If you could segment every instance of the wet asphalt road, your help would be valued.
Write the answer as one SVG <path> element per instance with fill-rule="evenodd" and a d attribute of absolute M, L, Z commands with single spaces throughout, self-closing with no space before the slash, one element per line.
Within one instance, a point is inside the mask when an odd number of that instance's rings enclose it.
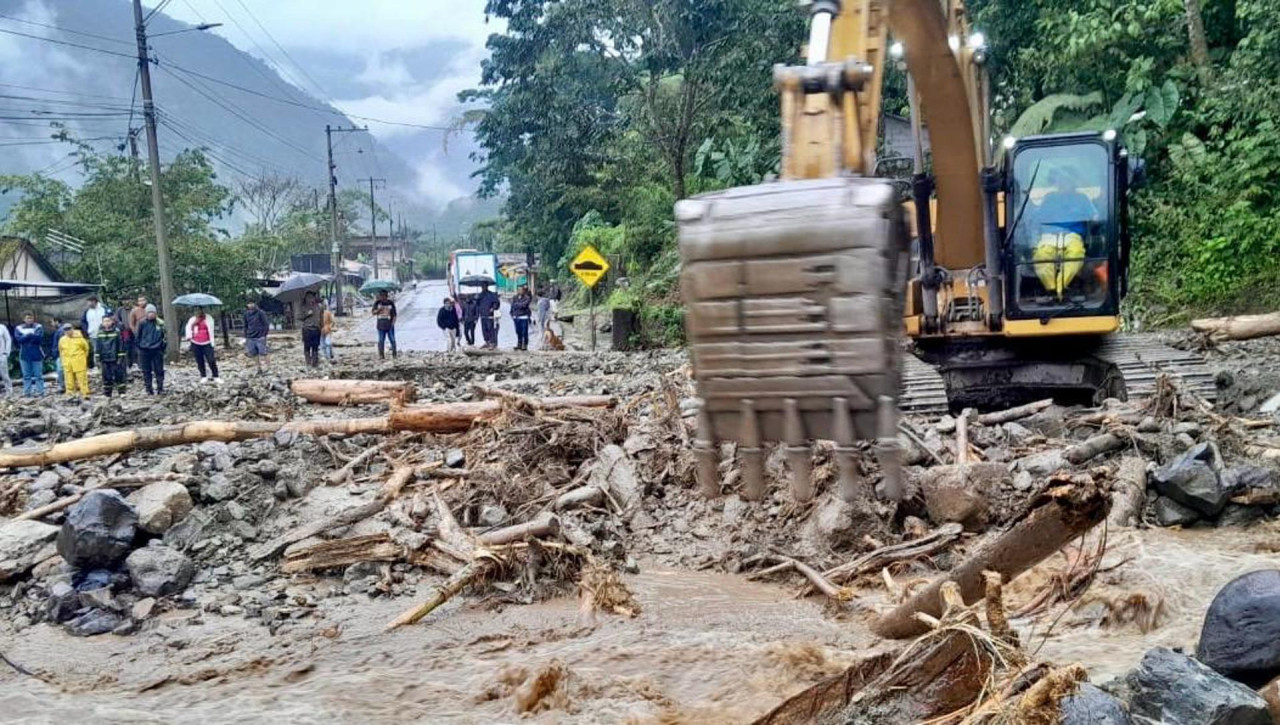
<path fill-rule="evenodd" d="M 398 349 L 409 351 L 447 351 L 447 336 L 436 324 L 436 315 L 444 298 L 449 295 L 445 280 L 418 281 L 416 289 L 406 289 L 395 296 L 398 315 L 396 334 Z M 514 324 L 509 315 L 509 298 L 503 297 L 501 310 L 502 316 L 499 329 L 499 349 L 513 349 L 516 341 Z M 356 339 L 363 343 L 377 343 L 376 324 L 369 309 L 365 308 L 358 313 L 367 316 L 356 329 Z M 537 349 L 540 344 L 540 336 L 531 328 L 530 349 Z M 482 342 L 480 326 L 476 326 L 477 345 Z M 536 327 L 536 319 L 531 326 Z"/>

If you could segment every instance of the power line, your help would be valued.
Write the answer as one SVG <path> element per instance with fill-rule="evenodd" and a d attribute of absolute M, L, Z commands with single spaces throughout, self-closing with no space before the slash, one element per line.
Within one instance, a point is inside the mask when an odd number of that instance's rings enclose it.
<path fill-rule="evenodd" d="M 245 4 L 242 0 L 236 0 L 237 4 L 245 11 L 258 27 L 284 56 L 310 81 L 316 89 L 320 91 L 322 97 L 327 101 L 332 102 L 332 99 L 322 86 L 308 73 L 304 67 L 300 65 L 276 39 L 259 20 L 256 16 Z"/>
<path fill-rule="evenodd" d="M 135 56 L 92 46 L 60 40 L 32 34 L 1 28 L 0 33 L 4 33 L 21 37 L 38 40 L 50 43 L 93 51 L 109 55 L 126 58 L 132 60 L 136 60 Z"/>
<path fill-rule="evenodd" d="M 144 24 L 154 16 L 162 11 L 172 0 L 162 0 L 157 6 L 148 13 L 144 19 Z"/>
<path fill-rule="evenodd" d="M 44 88 L 40 87 L 5 83 L 0 83 L 0 87 L 4 87 L 60 95 L 65 95 L 78 97 L 93 98 L 122 101 L 127 100 L 122 96 L 116 96 L 97 94 L 92 94 Z"/>
<path fill-rule="evenodd" d="M 297 175 L 296 172 L 289 172 L 277 166 L 275 162 L 242 150 L 218 138 L 189 120 L 183 119 L 168 111 L 163 111 L 162 115 L 167 124 L 175 126 L 183 131 L 189 136 L 188 141 L 205 145 L 218 147 L 228 154 L 236 156 L 247 162 L 272 170 L 287 176 Z"/>
<path fill-rule="evenodd" d="M 66 28 L 61 26 L 33 21 L 6 15 L 0 14 L 0 18 L 14 22 L 56 30 L 65 33 L 121 44 L 128 46 L 133 46 L 133 41 L 127 40 Z"/>
<path fill-rule="evenodd" d="M 289 82 L 300 88 L 303 85 L 290 75 L 282 63 L 278 63 L 257 41 L 248 31 L 225 7 L 219 0 L 212 0 L 223 14 L 227 17 L 261 55 L 265 59 L 273 63 L 278 74 L 284 74 Z M 289 88 L 284 88 L 283 83 L 279 75 L 274 78 L 256 65 L 251 64 L 258 73 L 274 85 L 281 86 L 287 93 Z"/>

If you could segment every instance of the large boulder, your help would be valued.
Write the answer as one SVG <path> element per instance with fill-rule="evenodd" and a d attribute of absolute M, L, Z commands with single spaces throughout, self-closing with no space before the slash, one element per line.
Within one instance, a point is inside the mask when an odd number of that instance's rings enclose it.
<path fill-rule="evenodd" d="M 1165 725 L 1272 725 L 1265 700 L 1250 688 L 1224 677 L 1208 667 L 1184 655 L 1163 647 L 1158 647 L 1146 653 L 1138 667 L 1127 675 L 1125 683 L 1130 695 L 1130 711 L 1134 716 Z"/>
<path fill-rule="evenodd" d="M 1231 581 L 1217 593 L 1206 614 L 1196 655 L 1201 662 L 1226 676 L 1261 684 L 1280 675 L 1280 570 L 1263 570 L 1245 574 Z"/>
<path fill-rule="evenodd" d="M 153 545 L 135 550 L 126 560 L 125 565 L 137 591 L 146 596 L 158 597 L 178 593 L 187 587 L 194 575 L 194 566 L 191 560 L 179 551 L 153 542 Z"/>
<path fill-rule="evenodd" d="M 985 529 L 989 515 L 989 496 L 1011 482 L 1011 476 L 1005 465 L 988 463 L 936 467 L 927 471 L 921 479 L 921 487 L 930 519 L 936 524 L 949 523 L 960 523 L 969 531 L 979 531 Z"/>
<path fill-rule="evenodd" d="M 0 526 L 0 582 L 25 574 L 40 561 L 54 554 L 51 544 L 58 535 L 58 527 L 31 520 L 7 521 Z"/>
<path fill-rule="evenodd" d="M 85 495 L 80 501 L 70 508 L 57 539 L 57 550 L 70 565 L 81 569 L 115 569 L 131 550 L 137 529 L 137 512 L 120 494 L 112 490 L 94 490 Z"/>
<path fill-rule="evenodd" d="M 1112 695 L 1089 683 L 1081 683 L 1077 692 L 1063 699 L 1060 705 L 1061 720 L 1059 725 L 1129 725 L 1132 721 L 1123 703 Z"/>
<path fill-rule="evenodd" d="M 1217 516 L 1229 501 L 1232 491 L 1223 485 L 1215 468 L 1216 450 L 1208 443 L 1195 446 L 1169 463 L 1155 470 L 1151 475 L 1151 482 L 1160 494 L 1210 517 Z"/>
<path fill-rule="evenodd" d="M 193 502 L 190 494 L 185 486 L 173 481 L 160 481 L 146 486 L 132 493 L 126 500 L 137 509 L 139 527 L 151 534 L 162 534 L 185 517 L 193 509 Z"/>

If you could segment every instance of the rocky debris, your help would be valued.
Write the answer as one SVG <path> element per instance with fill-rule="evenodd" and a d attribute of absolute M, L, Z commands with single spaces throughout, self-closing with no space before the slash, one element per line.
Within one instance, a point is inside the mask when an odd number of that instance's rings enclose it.
<path fill-rule="evenodd" d="M 16 520 L 0 524 L 0 583 L 25 574 L 39 562 L 55 553 L 52 543 L 58 535 L 58 527 L 31 520 Z"/>
<path fill-rule="evenodd" d="M 66 629 L 71 635 L 79 637 L 86 637 L 109 633 L 120 627 L 124 620 L 119 614 L 101 609 L 88 609 L 66 623 Z"/>
<path fill-rule="evenodd" d="M 128 496 L 126 500 L 136 508 L 138 519 L 138 526 L 146 532 L 159 535 L 184 518 L 193 509 L 193 501 L 186 487 L 180 483 L 172 481 L 160 481 L 143 487 Z"/>
<path fill-rule="evenodd" d="M 1221 473 L 1222 486 L 1233 494 L 1250 490 L 1260 490 L 1273 491 L 1277 489 L 1275 472 L 1270 469 L 1260 466 L 1248 464 L 1229 467 Z"/>
<path fill-rule="evenodd" d="M 1162 496 L 1166 496 L 1209 517 L 1217 516 L 1225 507 L 1230 498 L 1231 491 L 1221 483 L 1214 465 L 1218 460 L 1215 448 L 1208 442 L 1194 447 L 1168 464 L 1157 469 L 1151 475 L 1151 480 L 1155 488 Z"/>
<path fill-rule="evenodd" d="M 45 604 L 46 614 L 49 620 L 56 623 L 66 622 L 74 617 L 81 607 L 79 593 L 70 583 L 60 581 L 55 583 L 50 587 L 48 597 Z"/>
<path fill-rule="evenodd" d="M 125 565 L 137 591 L 148 596 L 157 597 L 178 593 L 187 587 L 194 575 L 194 566 L 191 560 L 180 552 L 156 542 L 149 546 L 135 550 L 125 561 Z"/>
<path fill-rule="evenodd" d="M 644 492 L 644 488 L 638 476 L 634 464 L 623 448 L 617 445 L 609 445 L 600 450 L 592 476 L 592 482 L 609 493 L 625 511 L 632 512 L 639 504 Z"/>
<path fill-rule="evenodd" d="M 1077 691 L 1061 701 L 1060 708 L 1061 716 L 1060 725 L 1130 725 L 1132 721 L 1124 704 L 1116 697 L 1089 683 L 1080 683 Z"/>
<path fill-rule="evenodd" d="M 1161 496 L 1155 498 L 1151 504 L 1154 517 L 1158 524 L 1165 527 L 1178 526 L 1188 526 L 1201 519 L 1199 511 L 1183 505 L 1168 497 Z"/>
<path fill-rule="evenodd" d="M 444 463 L 447 468 L 463 468 L 466 463 L 466 458 L 465 453 L 462 449 L 454 448 L 447 451 L 444 458 Z"/>
<path fill-rule="evenodd" d="M 135 602 L 130 609 L 130 615 L 136 621 L 142 621 L 150 618 L 156 607 L 157 600 L 152 597 L 146 597 Z"/>
<path fill-rule="evenodd" d="M 1130 712 L 1135 716 L 1166 725 L 1270 725 L 1271 721 L 1265 700 L 1246 686 L 1229 679 L 1191 658 L 1164 647 L 1158 647 L 1147 652 L 1138 667 L 1126 676 L 1125 685 L 1129 692 Z"/>
<path fill-rule="evenodd" d="M 1280 677 L 1280 570 L 1254 571 L 1236 578 L 1221 589 L 1215 597 L 1205 617 L 1196 654 L 1197 658 L 1206 665 L 1226 676 L 1259 684 Z"/>
<path fill-rule="evenodd" d="M 90 492 L 70 508 L 57 539 L 57 549 L 67 563 L 78 569 L 116 568 L 132 548 L 136 532 L 138 517 L 133 507 L 116 491 L 103 489 Z"/>
<path fill-rule="evenodd" d="M 994 490 L 1013 483 L 1007 467 L 999 464 L 979 463 L 960 466 L 938 467 L 927 471 L 921 481 L 921 488 L 930 518 L 936 523 L 961 523 L 967 530 L 978 531 L 985 529 L 990 513 L 989 498 Z"/>

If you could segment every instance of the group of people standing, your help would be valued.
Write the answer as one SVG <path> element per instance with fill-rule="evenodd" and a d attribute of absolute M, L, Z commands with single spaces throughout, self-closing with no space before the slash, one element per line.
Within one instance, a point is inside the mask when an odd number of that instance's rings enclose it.
<path fill-rule="evenodd" d="M 37 321 L 33 313 L 27 312 L 11 334 L 5 325 L 0 325 L 0 379 L 8 396 L 14 390 L 8 364 L 9 357 L 16 347 L 25 397 L 44 396 L 46 392 L 44 373 L 46 361 L 53 361 L 59 391 L 71 396 L 86 397 L 90 395 L 89 370 L 95 367 L 100 369 L 103 391 L 108 397 L 126 390 L 128 368 L 141 365 L 148 393 L 163 392 L 163 358 L 166 345 L 163 321 L 157 317 L 156 308 L 142 296 L 132 305 L 125 301 L 113 312 L 96 297 L 90 297 L 79 321 L 68 323 L 55 316 L 48 326 Z"/>
<path fill-rule="evenodd" d="M 480 327 L 482 338 L 481 349 L 497 349 L 501 316 L 501 301 L 497 293 L 484 284 L 478 294 L 459 295 L 457 299 L 445 297 L 437 314 L 437 326 L 448 335 L 448 351 L 457 350 L 460 333 L 467 346 L 476 346 L 476 326 Z M 559 288 L 553 285 L 539 290 L 536 302 L 527 285 L 521 285 L 509 303 L 509 314 L 513 321 L 517 339 L 515 350 L 528 350 L 531 326 L 536 308 L 539 331 L 547 329 L 560 296 Z"/>

